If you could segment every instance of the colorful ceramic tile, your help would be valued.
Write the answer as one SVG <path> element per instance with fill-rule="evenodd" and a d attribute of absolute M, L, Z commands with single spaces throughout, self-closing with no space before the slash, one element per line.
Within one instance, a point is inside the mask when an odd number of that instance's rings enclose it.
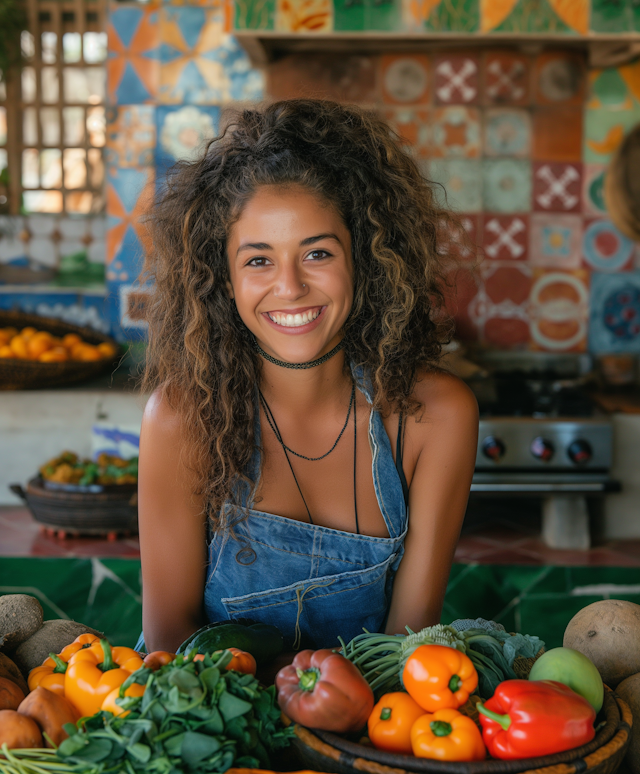
<path fill-rule="evenodd" d="M 270 31 L 274 29 L 275 23 L 276 0 L 234 0 L 235 9 L 234 26 L 235 30 L 257 30 Z"/>
<path fill-rule="evenodd" d="M 480 160 L 466 159 L 435 159 L 429 163 L 429 176 L 431 180 L 442 185 L 434 187 L 434 192 L 441 204 L 459 212 L 473 213 L 480 212 L 482 208 L 482 169 Z"/>
<path fill-rule="evenodd" d="M 640 59 L 636 58 L 630 62 L 618 67 L 618 71 L 627 86 L 628 92 L 632 99 L 632 103 L 635 108 L 640 102 Z M 633 9 L 640 14 L 640 3 Z"/>
<path fill-rule="evenodd" d="M 454 264 L 467 263 L 475 264 L 478 257 L 478 246 L 480 230 L 479 225 L 479 216 L 475 214 L 458 214 L 453 221 L 443 219 L 437 232 L 438 252 L 445 263 L 453 260 Z"/>
<path fill-rule="evenodd" d="M 291 33 L 307 33 L 311 32 L 324 33 L 333 31 L 333 0 L 277 0 L 276 11 L 275 29 L 280 32 Z"/>
<path fill-rule="evenodd" d="M 631 92 L 627 82 L 618 68 L 610 68 L 589 71 L 588 77 L 589 89 L 589 98 L 587 104 L 588 109 L 625 110 L 630 110 L 634 106 Z"/>
<path fill-rule="evenodd" d="M 640 108 L 636 107 L 632 110 L 585 110 L 583 158 L 586 163 L 605 164 L 609 161 L 613 152 L 617 149 L 626 133 L 640 121 Z"/>
<path fill-rule="evenodd" d="M 565 215 L 536 213 L 531 216 L 529 261 L 534 265 L 558 269 L 576 269 L 581 267 L 581 251 L 582 221 L 579 215 Z"/>
<path fill-rule="evenodd" d="M 365 0 L 333 0 L 334 12 L 334 29 L 336 32 L 341 31 L 364 31 L 366 28 L 365 18 L 366 14 Z"/>
<path fill-rule="evenodd" d="M 586 68 L 584 55 L 567 52 L 545 52 L 538 55 L 534 66 L 535 100 L 538 104 L 549 105 L 578 106 L 583 104 L 584 100 L 586 76 Z"/>
<path fill-rule="evenodd" d="M 382 89 L 383 101 L 392 104 L 423 104 L 427 102 L 429 97 L 429 58 L 424 55 L 384 55 L 382 59 Z"/>
<path fill-rule="evenodd" d="M 534 280 L 529 301 L 529 310 L 531 322 L 531 334 L 534 348 L 552 352 L 585 351 L 589 311 L 589 279 L 587 271 L 558 271 L 542 269 L 534 269 Z"/>
<path fill-rule="evenodd" d="M 156 2 L 143 6 L 130 6 L 114 8 L 109 15 L 108 34 L 107 88 L 108 101 L 113 105 L 138 104 L 154 101 L 157 95 L 159 80 L 159 39 L 158 6 Z"/>
<path fill-rule="evenodd" d="M 436 102 L 443 104 L 476 104 L 479 96 L 479 58 L 474 54 L 449 54 L 433 56 L 434 88 Z"/>
<path fill-rule="evenodd" d="M 550 212 L 577 212 L 581 210 L 582 178 L 582 164 L 567 164 L 547 162 L 533 162 L 533 206 L 534 210 Z"/>
<path fill-rule="evenodd" d="M 484 111 L 484 153 L 488 156 L 513 156 L 524 157 L 530 155 L 531 141 L 531 126 L 530 115 L 528 111 L 516 108 L 495 108 Z"/>
<path fill-rule="evenodd" d="M 262 88 L 260 74 L 251 72 L 245 53 L 239 51 L 235 40 L 224 31 L 224 17 L 222 11 L 189 6 L 179 7 L 168 6 L 162 9 L 160 26 L 162 43 L 160 77 L 159 100 L 166 104 L 220 104 L 233 98 L 231 93 L 232 69 L 238 70 L 238 64 L 250 93 L 245 98 L 259 98 Z"/>
<path fill-rule="evenodd" d="M 627 271 L 632 269 L 635 256 L 634 242 L 617 230 L 610 220 L 603 218 L 585 221 L 583 241 L 583 254 L 585 265 L 589 268 L 601 272 L 608 272 Z"/>
<path fill-rule="evenodd" d="M 156 142 L 155 133 L 155 107 L 151 105 L 133 105 L 110 108 L 108 112 L 107 137 L 105 155 L 105 161 L 109 166 L 121 168 L 133 168 L 153 166 L 154 162 L 154 150 Z"/>
<path fill-rule="evenodd" d="M 480 115 L 477 109 L 457 105 L 434 109 L 431 129 L 432 135 L 432 152 L 435 157 L 461 157 L 474 158 L 480 156 Z"/>
<path fill-rule="evenodd" d="M 406 108 L 387 108 L 382 115 L 389 125 L 399 136 L 404 146 L 408 148 L 417 158 L 427 158 L 431 155 L 430 144 L 431 130 L 429 112 L 428 108 L 419 108 L 410 107 Z"/>
<path fill-rule="evenodd" d="M 583 167 L 583 178 L 582 207 L 584 214 L 601 215 L 606 213 L 606 207 L 604 199 L 604 179 L 607 167 L 601 164 L 585 164 Z"/>
<path fill-rule="evenodd" d="M 531 97 L 531 66 L 529 57 L 508 51 L 490 51 L 485 54 L 484 63 L 484 92 L 485 102 L 489 105 L 526 105 L 530 103 Z"/>
<path fill-rule="evenodd" d="M 566 34 L 584 34 L 588 33 L 589 0 L 538 0 L 502 0 L 502 2 L 484 2 L 481 7 L 481 32 L 491 32 Z"/>
<path fill-rule="evenodd" d="M 591 280 L 591 309 L 589 331 L 589 349 L 593 354 L 622 352 L 633 353 L 640 353 L 640 271 L 612 274 L 593 273 Z"/>
<path fill-rule="evenodd" d="M 531 164 L 528 160 L 512 159 L 483 159 L 483 198 L 484 210 L 488 212 L 502 213 L 528 212 L 531 208 Z"/>
<path fill-rule="evenodd" d="M 421 29 L 433 32 L 449 32 L 470 33 L 478 31 L 480 14 L 479 10 L 480 0 L 458 0 L 454 3 L 443 0 L 411 0 L 408 4 L 409 28 L 415 30 Z"/>
<path fill-rule="evenodd" d="M 330 53 L 318 53 L 311 57 L 307 54 L 295 54 L 278 59 L 266 68 L 267 85 L 266 90 L 271 99 L 287 99 L 315 97 L 343 102 L 357 102 L 361 104 L 373 104 L 379 101 L 378 89 L 379 57 L 358 54 L 338 56 Z"/>
<path fill-rule="evenodd" d="M 632 26 L 632 22 L 628 0 L 591 0 L 591 18 L 590 27 L 592 31 L 600 33 L 610 33 L 627 32 L 631 30 Z"/>
<path fill-rule="evenodd" d="M 149 245 L 149 239 L 146 227 L 141 221 L 152 202 L 154 172 L 150 169 L 129 169 L 109 168 L 107 182 L 107 229 L 106 242 L 107 279 L 121 281 L 135 279 L 141 270 L 144 251 Z"/>
<path fill-rule="evenodd" d="M 176 107 L 158 105 L 156 109 L 156 125 L 157 141 L 155 155 L 156 166 L 159 172 L 164 172 L 176 161 L 182 159 L 195 159 L 203 152 L 206 141 L 211 139 L 217 135 L 220 116 L 220 108 L 213 106 L 198 106 L 192 105 Z"/>
<path fill-rule="evenodd" d="M 453 318 L 455 323 L 455 332 L 456 338 L 462 341 L 476 341 L 479 337 L 480 329 L 483 323 L 483 314 L 484 310 L 482 280 L 478 273 L 465 267 L 460 267 L 448 275 L 445 290 L 446 309 Z"/>
<path fill-rule="evenodd" d="M 484 215 L 482 248 L 485 260 L 512 261 L 522 261 L 527 259 L 529 243 L 529 216 L 524 214 L 515 215 Z"/>
<path fill-rule="evenodd" d="M 517 264 L 497 261 L 484 263 L 482 268 L 484 297 L 482 305 L 477 303 L 471 311 L 483 311 L 481 339 L 485 344 L 507 349 L 522 348 L 528 345 L 530 338 L 527 304 L 531 288 L 531 271 L 526 263 Z"/>
<path fill-rule="evenodd" d="M 365 20 L 365 29 L 387 32 L 401 31 L 403 28 L 403 19 L 402 0 L 365 0 L 365 7 L 366 11 Z"/>
<path fill-rule="evenodd" d="M 582 161 L 583 111 L 579 108 L 558 108 L 539 108 L 533 112 L 533 158 L 542 161 L 556 161 L 577 162 Z"/>

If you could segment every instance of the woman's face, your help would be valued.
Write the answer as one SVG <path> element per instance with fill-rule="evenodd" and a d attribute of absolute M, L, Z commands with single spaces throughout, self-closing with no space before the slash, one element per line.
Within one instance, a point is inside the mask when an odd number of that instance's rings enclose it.
<path fill-rule="evenodd" d="M 350 234 L 334 207 L 300 186 L 278 187 L 265 186 L 259 189 L 249 201 L 231 230 L 227 246 L 230 274 L 230 291 L 242 320 L 266 352 L 279 359 L 296 363 L 316 359 L 338 343 L 353 300 L 353 275 Z"/>

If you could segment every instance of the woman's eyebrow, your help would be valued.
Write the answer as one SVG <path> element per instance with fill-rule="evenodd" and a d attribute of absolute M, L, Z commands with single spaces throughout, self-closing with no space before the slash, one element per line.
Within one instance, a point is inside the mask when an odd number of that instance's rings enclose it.
<path fill-rule="evenodd" d="M 334 233 L 324 233 L 305 238 L 300 242 L 300 246 L 307 246 L 323 239 L 333 239 L 339 243 L 341 242 Z M 243 250 L 270 250 L 274 249 L 270 244 L 261 242 L 262 243 L 245 243 L 240 246 L 237 251 L 237 255 Z"/>

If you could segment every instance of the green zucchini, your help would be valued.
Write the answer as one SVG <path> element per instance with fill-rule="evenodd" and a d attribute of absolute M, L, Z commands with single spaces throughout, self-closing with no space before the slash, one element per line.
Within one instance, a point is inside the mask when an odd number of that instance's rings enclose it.
<path fill-rule="evenodd" d="M 258 623 L 246 625 L 237 621 L 212 622 L 202 627 L 181 644 L 176 653 L 187 653 L 194 649 L 203 654 L 232 647 L 251 653 L 259 666 L 271 661 L 283 651 L 283 636 L 278 628 L 271 625 Z"/>

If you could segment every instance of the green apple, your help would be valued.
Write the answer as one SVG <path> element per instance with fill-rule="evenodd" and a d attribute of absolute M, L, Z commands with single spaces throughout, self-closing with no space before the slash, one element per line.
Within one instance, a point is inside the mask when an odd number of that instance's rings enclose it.
<path fill-rule="evenodd" d="M 536 660 L 529 675 L 529 680 L 553 680 L 565 684 L 588 701 L 593 707 L 597 713 L 601 709 L 603 702 L 604 689 L 601 677 L 597 669 L 590 659 L 580 652 L 571 648 L 559 647 L 546 652 Z"/>

